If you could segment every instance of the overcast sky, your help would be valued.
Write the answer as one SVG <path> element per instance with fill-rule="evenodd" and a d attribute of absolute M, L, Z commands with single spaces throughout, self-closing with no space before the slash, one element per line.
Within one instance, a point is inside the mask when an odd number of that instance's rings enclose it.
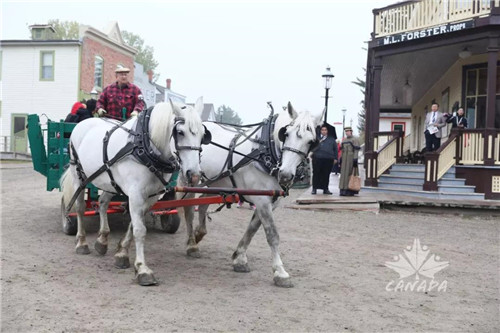
<path fill-rule="evenodd" d="M 50 19 L 71 20 L 90 25 L 101 30 L 111 21 L 117 21 L 120 28 L 141 36 L 146 44 L 153 47 L 155 58 L 159 63 L 157 70 L 161 75 L 158 83 L 165 85 L 166 78 L 172 78 L 172 90 L 187 96 L 187 102 L 193 102 L 200 96 L 217 107 L 224 104 L 236 110 L 245 123 L 259 121 L 268 116 L 267 101 L 272 101 L 277 111 L 289 101 L 299 110 L 307 110 L 319 115 L 324 106 L 324 82 L 321 76 L 329 65 L 335 77 L 330 92 L 328 119 L 330 123 L 342 121 L 341 109 L 347 108 L 346 127 L 352 118 L 355 127 L 362 97 L 358 87 L 350 82 L 363 77 L 366 64 L 365 42 L 369 40 L 373 27 L 372 9 L 386 6 L 398 2 L 381 0 L 305 1 L 131 1 L 18 1 L 2 0 L 1 5 L 1 39 L 26 39 L 30 37 L 28 25 L 45 23 Z"/>

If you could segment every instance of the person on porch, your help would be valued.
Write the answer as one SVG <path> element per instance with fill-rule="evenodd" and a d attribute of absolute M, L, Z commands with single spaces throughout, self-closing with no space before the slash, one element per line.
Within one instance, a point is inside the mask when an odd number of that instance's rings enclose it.
<path fill-rule="evenodd" d="M 429 152 L 435 151 L 440 148 L 441 143 L 441 139 L 442 135 L 441 130 L 446 124 L 446 122 L 443 116 L 443 113 L 439 111 L 439 103 L 433 103 L 431 107 L 431 111 L 426 115 L 425 124 L 425 131 L 424 131 L 426 142 L 426 151 Z"/>
<path fill-rule="evenodd" d="M 464 115 L 464 110 L 461 106 L 457 111 L 456 115 L 450 115 L 446 121 L 446 123 L 450 123 L 452 124 L 452 128 L 466 128 L 468 127 L 467 120 Z"/>

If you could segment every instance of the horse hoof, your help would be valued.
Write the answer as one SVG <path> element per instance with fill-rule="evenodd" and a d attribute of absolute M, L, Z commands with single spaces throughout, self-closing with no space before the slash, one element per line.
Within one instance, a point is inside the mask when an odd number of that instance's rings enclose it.
<path fill-rule="evenodd" d="M 153 274 L 143 273 L 142 273 L 137 276 L 138 284 L 142 286 L 145 286 L 158 285 L 158 283 Z"/>
<path fill-rule="evenodd" d="M 187 251 L 187 255 L 190 257 L 197 258 L 201 258 L 201 254 L 198 248 L 188 248 Z"/>
<path fill-rule="evenodd" d="M 244 264 L 234 264 L 233 266 L 233 270 L 236 272 L 243 273 L 247 273 L 251 271 L 248 264 L 246 263 Z"/>
<path fill-rule="evenodd" d="M 80 246 L 76 248 L 76 253 L 79 254 L 83 255 L 90 254 L 90 251 L 88 245 L 82 245 L 84 246 Z"/>
<path fill-rule="evenodd" d="M 283 278 L 276 276 L 273 279 L 276 286 L 284 288 L 292 288 L 293 286 L 293 282 L 292 284 L 291 278 Z"/>
<path fill-rule="evenodd" d="M 94 245 L 95 250 L 101 255 L 105 255 L 107 253 L 108 247 L 108 246 L 103 244 L 98 241 L 96 241 Z"/>
<path fill-rule="evenodd" d="M 115 256 L 115 262 L 114 266 L 117 268 L 122 269 L 126 269 L 130 267 L 130 264 L 129 257 L 123 256 Z"/>

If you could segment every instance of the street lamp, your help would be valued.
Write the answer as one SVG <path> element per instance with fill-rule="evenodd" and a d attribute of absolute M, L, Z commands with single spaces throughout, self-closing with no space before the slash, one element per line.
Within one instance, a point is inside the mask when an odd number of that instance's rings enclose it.
<path fill-rule="evenodd" d="M 345 116 L 347 111 L 344 107 L 342 110 L 343 118 L 343 123 L 342 123 L 343 125 L 342 138 L 344 138 L 345 128 Z"/>
<path fill-rule="evenodd" d="M 97 100 L 98 94 L 97 89 L 96 91 L 95 86 L 90 93 L 91 98 L 95 100 Z"/>
<path fill-rule="evenodd" d="M 326 71 L 322 76 L 324 78 L 325 82 L 325 113 L 324 120 L 325 124 L 327 122 L 328 102 L 328 98 L 329 89 L 331 88 L 332 80 L 334 76 L 331 71 L 329 66 L 328 68 L 327 66 Z"/>

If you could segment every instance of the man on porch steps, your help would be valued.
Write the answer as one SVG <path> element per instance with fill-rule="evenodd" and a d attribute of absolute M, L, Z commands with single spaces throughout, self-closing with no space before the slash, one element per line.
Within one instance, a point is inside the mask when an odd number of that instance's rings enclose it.
<path fill-rule="evenodd" d="M 443 113 L 439 111 L 439 103 L 433 103 L 431 107 L 431 112 L 427 113 L 425 120 L 425 131 L 424 131 L 426 142 L 426 151 L 429 152 L 435 151 L 440 148 L 441 142 L 441 136 L 442 138 L 441 128 L 445 126 L 446 122 L 443 116 Z"/>

